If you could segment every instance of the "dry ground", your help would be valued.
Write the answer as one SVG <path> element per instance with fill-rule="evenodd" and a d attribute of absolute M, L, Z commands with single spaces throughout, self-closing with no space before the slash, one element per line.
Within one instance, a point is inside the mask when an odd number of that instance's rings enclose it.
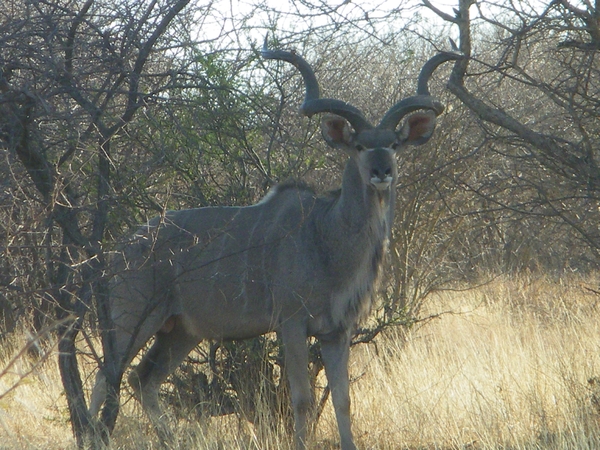
<path fill-rule="evenodd" d="M 361 449 L 600 449 L 600 323 L 598 319 L 600 296 L 585 288 L 597 289 L 598 281 L 589 279 L 554 282 L 532 277 L 499 280 L 467 292 L 446 292 L 432 297 L 428 304 L 429 313 L 450 312 L 415 329 L 404 339 L 387 336 L 375 344 L 354 350 L 351 363 L 354 422 L 357 441 Z M 68 423 L 65 399 L 61 387 L 54 356 L 19 384 L 18 388 L 0 398 L 0 449 L 75 448 Z M 245 421 L 230 416 L 199 423 L 182 421 L 177 428 L 181 448 L 222 449 L 271 449 L 290 448 L 280 433 L 260 437 Z M 115 433 L 114 448 L 133 449 L 155 448 L 155 437 L 133 402 L 125 402 Z M 329 407 L 319 424 L 313 448 L 335 449 L 336 438 L 334 420 Z M 33 363 L 24 357 L 0 381 L 0 396 Z M 5 367 L 13 353 L 0 349 L 0 368 Z"/>

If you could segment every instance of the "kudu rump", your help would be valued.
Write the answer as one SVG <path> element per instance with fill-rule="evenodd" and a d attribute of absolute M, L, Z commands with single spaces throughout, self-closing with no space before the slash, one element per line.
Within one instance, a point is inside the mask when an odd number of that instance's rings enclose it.
<path fill-rule="evenodd" d="M 294 52 L 267 50 L 266 45 L 262 52 L 263 58 L 287 61 L 295 66 L 303 76 L 307 94 L 300 110 L 306 117 L 323 112 L 322 133 L 328 144 L 346 152 L 349 157 L 344 170 L 341 191 L 319 196 L 304 186 L 287 184 L 275 186 L 261 202 L 248 207 L 210 207 L 167 212 L 142 226 L 114 261 L 115 276 L 111 288 L 111 309 L 115 328 L 117 360 L 127 365 L 151 337 L 156 336 L 153 345 L 130 375 L 129 381 L 144 409 L 157 428 L 161 429 L 158 389 L 165 379 L 202 339 L 223 340 L 251 338 L 276 330 L 282 339 L 295 419 L 296 448 L 305 449 L 312 397 L 309 377 L 307 338 L 312 335 L 320 340 L 322 356 L 331 393 L 343 450 L 355 449 L 351 429 L 348 366 L 350 340 L 358 323 L 370 311 L 371 301 L 380 274 L 393 220 L 397 172 L 396 153 L 408 145 L 421 145 L 430 138 L 443 107 L 428 94 L 427 81 L 438 65 L 457 56 L 441 52 L 422 68 L 418 83 L 418 95 L 401 100 L 387 112 L 377 127 L 372 126 L 358 109 L 340 100 L 319 98 L 319 87 L 313 71 L 306 61 Z M 106 381 L 100 372 L 91 401 L 91 414 L 96 415 L 106 397 Z M 398 123 L 409 114 L 402 126 L 397 131 Z"/>

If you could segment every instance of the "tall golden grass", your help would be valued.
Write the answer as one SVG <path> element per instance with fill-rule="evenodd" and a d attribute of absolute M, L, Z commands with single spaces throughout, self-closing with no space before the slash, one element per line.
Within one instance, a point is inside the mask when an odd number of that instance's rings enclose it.
<path fill-rule="evenodd" d="M 422 324 L 404 335 L 389 333 L 376 343 L 353 349 L 351 363 L 354 430 L 360 449 L 600 449 L 600 323 L 598 319 L 600 296 L 587 288 L 595 289 L 599 281 L 575 279 L 556 281 L 530 276 L 496 281 L 472 290 L 439 293 L 429 298 L 428 314 L 444 313 L 436 319 Z M 55 358 L 51 358 L 21 382 L 17 388 L 0 399 L 0 449 L 75 448 Z M 238 417 L 229 416 L 198 422 L 180 420 L 176 430 L 180 448 L 222 449 L 290 449 L 289 440 L 281 429 L 265 435 Z M 143 415 L 133 401 L 125 400 L 114 436 L 114 449 L 148 449 L 157 447 L 155 437 Z M 337 434 L 332 409 L 328 406 L 320 420 L 313 441 L 313 448 L 337 449 Z M 0 396 L 34 363 L 24 356 L 0 381 Z M 0 354 L 0 369 L 5 366 L 13 355 L 6 347 Z"/>

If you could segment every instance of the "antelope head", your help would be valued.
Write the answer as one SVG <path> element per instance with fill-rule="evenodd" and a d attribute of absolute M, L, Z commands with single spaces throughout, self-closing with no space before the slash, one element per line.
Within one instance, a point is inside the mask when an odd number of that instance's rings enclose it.
<path fill-rule="evenodd" d="M 271 50 L 267 48 L 267 39 L 260 54 L 266 59 L 274 59 L 289 62 L 297 68 L 303 77 L 306 91 L 304 101 L 300 108 L 302 114 L 309 117 L 318 113 L 325 113 L 321 122 L 323 137 L 330 146 L 344 149 L 354 158 L 359 160 L 358 166 L 368 173 L 360 173 L 363 180 L 377 190 L 387 190 L 395 180 L 397 171 L 394 153 L 407 145 L 422 145 L 430 139 L 435 128 L 436 117 L 444 111 L 443 105 L 429 94 L 428 81 L 438 66 L 447 61 L 462 58 L 458 54 L 447 52 L 438 53 L 423 66 L 418 79 L 417 94 L 399 101 L 388 110 L 377 126 L 373 126 L 359 109 L 343 101 L 329 98 L 320 98 L 320 89 L 314 72 L 308 63 L 299 55 L 293 51 Z M 403 124 L 398 127 L 404 118 Z"/>

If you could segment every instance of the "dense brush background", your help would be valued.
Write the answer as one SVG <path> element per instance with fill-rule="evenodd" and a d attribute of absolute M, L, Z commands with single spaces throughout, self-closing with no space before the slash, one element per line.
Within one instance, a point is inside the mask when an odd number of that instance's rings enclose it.
<path fill-rule="evenodd" d="M 255 203 L 277 182 L 301 178 L 320 191 L 338 188 L 345 155 L 325 147 L 316 118 L 306 119 L 297 112 L 304 94 L 301 78 L 290 65 L 261 60 L 257 51 L 267 31 L 271 47 L 294 48 L 313 65 L 324 96 L 349 101 L 375 122 L 399 99 L 413 94 L 420 66 L 435 52 L 450 49 L 449 36 L 472 58 L 461 73 L 447 63 L 435 73 L 429 88 L 447 107 L 429 144 L 399 155 L 398 201 L 386 273 L 376 298 L 374 313 L 357 333 L 351 362 L 354 430 L 361 448 L 512 448 L 597 448 L 600 444 L 600 388 L 598 315 L 600 246 L 600 88 L 599 81 L 600 10 L 589 3 L 563 0 L 549 4 L 459 0 L 443 5 L 373 2 L 368 6 L 311 1 L 267 2 L 219 2 L 99 0 L 4 0 L 0 18 L 0 448 L 74 448 L 83 444 L 85 405 L 109 335 L 106 270 L 111 251 L 133 228 L 167 209 Z M 241 343 L 204 343 L 166 383 L 161 394 L 177 430 L 179 448 L 289 448 L 290 418 L 280 348 L 274 335 Z M 125 387 L 113 442 L 114 448 L 154 448 L 157 444 L 149 425 Z M 316 342 L 309 342 L 318 421 L 314 436 L 315 448 L 336 448 L 337 436 Z"/>

